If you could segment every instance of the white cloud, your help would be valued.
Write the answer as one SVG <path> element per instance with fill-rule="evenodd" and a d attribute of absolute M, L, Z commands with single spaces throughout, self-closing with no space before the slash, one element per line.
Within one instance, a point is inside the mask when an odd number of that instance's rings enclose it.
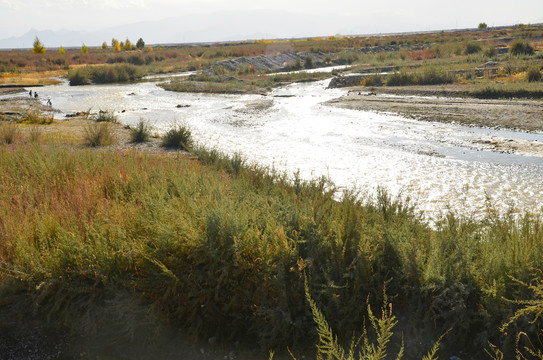
<path fill-rule="evenodd" d="M 0 0 L 0 8 L 5 8 L 9 10 L 15 11 L 19 11 L 23 10 L 26 6 L 26 3 L 20 2 L 22 1 L 12 0 Z"/>

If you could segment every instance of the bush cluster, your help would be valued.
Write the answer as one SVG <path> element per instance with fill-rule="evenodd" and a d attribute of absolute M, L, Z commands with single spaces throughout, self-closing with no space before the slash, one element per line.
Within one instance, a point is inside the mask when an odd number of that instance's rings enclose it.
<path fill-rule="evenodd" d="M 185 125 L 180 125 L 178 124 L 166 132 L 166 134 L 162 137 L 162 141 L 161 146 L 165 148 L 172 149 L 184 150 L 188 151 L 192 149 L 193 145 L 192 134 L 190 129 Z"/>
<path fill-rule="evenodd" d="M 140 119 L 136 125 L 136 126 L 130 128 L 130 138 L 132 143 L 143 143 L 149 141 L 149 139 L 151 135 L 151 128 L 147 122 L 146 122 L 142 119 Z"/>
<path fill-rule="evenodd" d="M 477 42 L 468 42 L 465 47 L 464 54 L 467 55 L 478 53 L 482 51 L 482 49 L 481 45 Z"/>
<path fill-rule="evenodd" d="M 532 45 L 527 41 L 521 40 L 516 40 L 511 43 L 510 48 L 510 53 L 513 55 L 530 55 L 534 54 L 534 49 Z"/>
<path fill-rule="evenodd" d="M 143 74 L 136 66 L 129 64 L 117 64 L 119 65 L 101 66 L 88 66 L 69 73 L 68 78 L 70 82 L 70 85 L 83 85 L 88 84 L 91 82 L 98 84 L 135 81 L 141 78 Z"/>
<path fill-rule="evenodd" d="M 115 142 L 114 131 L 110 122 L 93 122 L 86 125 L 84 129 L 83 140 L 84 145 L 91 147 L 98 147 L 111 145 Z"/>
<path fill-rule="evenodd" d="M 426 85 L 430 85 L 451 84 L 456 82 L 456 76 L 449 72 L 432 68 L 425 68 L 423 71 L 410 73 L 403 71 L 396 72 L 389 74 L 386 78 L 386 86 Z"/>

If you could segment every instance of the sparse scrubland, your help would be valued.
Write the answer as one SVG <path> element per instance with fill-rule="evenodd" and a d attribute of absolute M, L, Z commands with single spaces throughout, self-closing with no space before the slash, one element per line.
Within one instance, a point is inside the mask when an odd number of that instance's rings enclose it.
<path fill-rule="evenodd" d="M 472 95 L 472 88 L 478 88 L 481 84 L 493 89 L 493 95 L 502 94 L 505 98 L 511 95 L 502 88 L 517 87 L 519 83 L 540 82 L 542 62 L 541 41 L 543 30 L 542 26 L 519 25 L 506 28 L 487 28 L 473 31 L 442 32 L 385 36 L 357 37 L 331 37 L 288 40 L 268 40 L 206 45 L 147 47 L 142 39 L 138 48 L 129 41 L 112 43 L 111 48 L 105 43 L 101 48 L 88 48 L 88 53 L 82 53 L 80 49 L 33 51 L 0 51 L 1 84 L 46 84 L 52 81 L 47 79 L 54 71 L 56 76 L 66 74 L 73 84 L 135 81 L 146 75 L 195 70 L 205 70 L 217 62 L 239 58 L 286 53 L 303 53 L 307 55 L 291 63 L 285 63 L 281 70 L 293 70 L 315 67 L 311 54 L 323 59 L 318 65 L 347 64 L 355 66 L 354 72 L 394 65 L 396 72 L 376 78 L 363 79 L 358 85 L 372 86 L 397 84 L 399 79 L 402 85 L 462 85 L 462 95 Z M 264 70 L 257 71 L 249 62 L 244 62 L 232 71 L 213 67 L 214 75 L 239 78 L 237 82 L 214 81 L 210 78 L 196 84 L 190 79 L 176 80 L 166 86 L 173 91 L 218 92 L 257 92 L 270 89 L 254 82 L 265 82 L 269 79 Z M 480 93 L 473 92 L 477 96 L 485 96 Z M 490 61 L 495 63 L 482 65 Z"/>
<path fill-rule="evenodd" d="M 340 191 L 326 178 L 304 181 L 295 174 L 282 174 L 247 163 L 238 154 L 231 157 L 193 143 L 189 128 L 179 124 L 165 134 L 153 151 L 141 151 L 151 134 L 143 119 L 135 129 L 125 129 L 104 111 L 96 118 L 68 120 L 59 125 L 38 114 L 18 123 L 0 120 L 0 355 L 26 339 L 49 335 L 41 350 L 45 353 L 57 351 L 66 358 L 174 358 L 179 341 L 207 356 L 210 346 L 241 352 L 250 348 L 252 358 L 267 358 L 271 349 L 277 358 L 287 357 L 287 346 L 295 357 L 316 355 L 313 344 L 318 343 L 317 355 L 327 359 L 341 354 L 355 334 L 354 349 L 347 358 L 385 358 L 384 354 L 403 354 L 405 358 L 436 358 L 431 352 L 439 347 L 439 357 L 468 359 L 528 357 L 541 358 L 543 294 L 543 213 L 509 211 L 503 215 L 488 202 L 485 213 L 473 218 L 448 212 L 432 222 L 416 210 L 408 195 L 391 194 L 381 188 L 373 198 L 363 188 Z M 417 85 L 461 86 L 465 96 L 498 97 L 533 97 L 541 92 L 541 42 L 542 26 L 520 26 L 507 29 L 360 38 L 355 37 L 171 47 L 122 51 L 120 44 L 88 51 L 0 52 L 2 84 L 37 84 L 30 70 L 69 73 L 73 82 L 133 81 L 144 74 L 206 68 L 219 60 L 287 51 L 323 52 L 353 65 L 351 72 L 359 74 L 390 66 L 396 73 L 366 76 L 357 86 L 370 88 Z M 215 91 L 230 85 L 224 92 L 258 92 L 282 83 L 323 79 L 324 74 L 263 74 L 246 66 L 233 73 L 221 70 L 162 85 L 170 91 Z M 406 50 L 402 44 L 429 44 L 424 50 Z M 393 51 L 361 51 L 377 46 L 399 46 Z M 506 37 L 523 37 L 519 45 L 510 44 Z M 54 138 L 43 129 L 59 128 Z M 489 60 L 498 63 L 480 67 Z M 79 121 L 77 131 L 69 127 Z M 498 54 L 505 47 L 510 53 Z"/>

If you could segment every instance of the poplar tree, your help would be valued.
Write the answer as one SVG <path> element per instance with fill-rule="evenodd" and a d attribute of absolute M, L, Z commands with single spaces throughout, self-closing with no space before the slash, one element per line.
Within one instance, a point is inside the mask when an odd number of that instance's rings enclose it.
<path fill-rule="evenodd" d="M 43 53 L 46 51 L 44 46 L 41 42 L 37 36 L 36 36 L 34 41 L 33 43 L 33 47 L 32 52 L 36 54 Z"/>
<path fill-rule="evenodd" d="M 140 37 L 137 42 L 136 45 L 136 47 L 140 50 L 144 49 L 145 45 L 145 44 L 144 40 Z"/>

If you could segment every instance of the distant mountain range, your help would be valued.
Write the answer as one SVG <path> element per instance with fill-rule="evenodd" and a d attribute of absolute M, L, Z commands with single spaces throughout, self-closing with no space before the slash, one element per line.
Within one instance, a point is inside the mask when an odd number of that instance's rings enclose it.
<path fill-rule="evenodd" d="M 97 31 L 49 30 L 43 30 L 31 29 L 22 36 L 0 39 L 0 48 L 6 49 L 17 48 L 31 48 L 34 40 L 37 35 L 46 48 L 71 47 L 79 47 L 84 43 L 88 46 L 99 46 L 105 41 L 110 45 L 112 37 L 122 41 L 128 38 L 135 43 L 141 36 L 147 44 L 153 44 L 205 42 L 230 41 L 270 38 L 285 38 L 342 34 L 354 34 L 360 26 L 360 20 L 354 16 L 334 16 L 333 23 L 327 14 L 310 16 L 279 11 L 255 11 L 237 12 L 224 12 L 208 15 L 184 16 L 168 18 L 160 21 L 142 22 L 112 27 Z M 334 24 L 343 24 L 338 26 Z"/>
<path fill-rule="evenodd" d="M 0 49 L 31 48 L 36 35 L 46 48 L 71 47 L 80 47 L 83 43 L 89 46 L 100 46 L 104 41 L 110 44 L 112 37 L 122 41 L 127 38 L 134 43 L 141 37 L 148 44 L 167 44 L 232 41 L 260 39 L 289 38 L 316 36 L 326 36 L 340 34 L 349 35 L 366 34 L 393 33 L 400 29 L 404 32 L 414 31 L 445 30 L 442 24 L 420 28 L 421 24 L 400 14 L 392 12 L 385 13 L 373 13 L 369 12 L 364 14 L 352 13 L 348 15 L 328 14 L 302 14 L 275 10 L 271 11 L 258 10 L 254 11 L 225 11 L 204 15 L 187 15 L 175 16 L 158 21 L 148 21 L 110 27 L 96 31 L 58 30 L 43 30 L 31 29 L 22 36 L 0 39 Z M 386 24 L 378 19 L 388 18 Z"/>

